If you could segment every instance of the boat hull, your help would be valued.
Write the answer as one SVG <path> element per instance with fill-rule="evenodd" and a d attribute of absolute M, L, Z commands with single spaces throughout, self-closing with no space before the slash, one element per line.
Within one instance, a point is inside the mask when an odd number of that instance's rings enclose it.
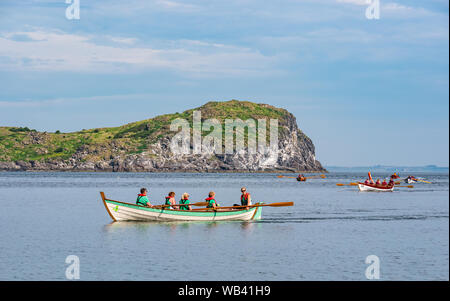
<path fill-rule="evenodd" d="M 254 207 L 247 210 L 228 210 L 220 211 L 220 209 L 216 211 L 199 211 L 191 210 L 187 211 L 183 210 L 163 209 L 156 209 L 107 199 L 103 199 L 103 203 L 111 218 L 115 221 L 161 221 L 165 222 L 176 221 L 230 221 L 234 220 L 241 221 L 256 220 L 261 219 L 261 215 L 262 207 Z"/>
<path fill-rule="evenodd" d="M 368 185 L 363 183 L 358 183 L 358 187 L 360 191 L 367 191 L 384 192 L 391 192 L 394 190 L 394 186 L 390 187 L 376 187 L 372 185 Z"/>

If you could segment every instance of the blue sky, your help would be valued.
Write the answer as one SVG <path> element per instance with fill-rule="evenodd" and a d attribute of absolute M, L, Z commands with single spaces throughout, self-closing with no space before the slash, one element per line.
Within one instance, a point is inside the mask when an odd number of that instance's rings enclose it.
<path fill-rule="evenodd" d="M 408 165 L 434 164 L 448 166 L 449 150 L 449 45 L 448 18 L 449 4 L 448 0 L 408 1 L 380 1 L 380 20 L 370 20 L 365 17 L 366 0 L 323 0 L 309 1 L 291 0 L 269 1 L 247 0 L 199 0 L 193 1 L 139 0 L 80 0 L 80 20 L 69 20 L 65 18 L 66 1 L 0 0 L 0 126 L 22 126 L 49 131 L 74 131 L 86 128 L 113 126 L 200 106 L 208 101 L 237 99 L 266 103 L 285 108 L 295 115 L 299 126 L 315 142 L 317 158 L 324 164 L 352 166 L 377 164 Z"/>

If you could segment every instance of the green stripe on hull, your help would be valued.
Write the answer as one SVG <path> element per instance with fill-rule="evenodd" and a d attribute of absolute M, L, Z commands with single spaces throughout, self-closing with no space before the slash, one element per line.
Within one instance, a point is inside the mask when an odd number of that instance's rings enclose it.
<path fill-rule="evenodd" d="M 214 212 L 200 211 L 179 211 L 171 210 L 157 209 L 130 204 L 126 203 L 118 202 L 110 200 L 105 200 L 105 202 L 111 204 L 125 207 L 135 209 L 152 212 L 157 213 L 161 213 L 173 215 L 190 216 L 212 217 L 229 216 L 237 215 L 245 213 L 250 211 L 257 210 L 257 212 L 254 219 L 258 219 L 257 216 L 261 217 L 262 206 L 255 209 L 243 210 L 230 211 L 222 212 L 218 211 Z"/>

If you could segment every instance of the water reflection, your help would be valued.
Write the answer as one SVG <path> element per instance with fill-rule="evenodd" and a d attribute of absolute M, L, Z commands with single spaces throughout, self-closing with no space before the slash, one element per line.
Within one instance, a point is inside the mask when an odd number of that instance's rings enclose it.
<path fill-rule="evenodd" d="M 244 221 L 242 222 L 241 223 L 241 229 L 246 231 L 247 232 L 251 232 L 253 229 L 255 225 L 256 224 L 250 221 Z"/>
<path fill-rule="evenodd" d="M 103 226 L 103 231 L 111 233 L 118 231 L 118 230 L 129 229 L 133 228 L 144 232 L 151 228 L 159 227 L 160 228 L 166 229 L 170 232 L 176 231 L 178 229 L 187 229 L 194 225 L 203 225 L 207 229 L 216 229 L 220 225 L 238 223 L 241 230 L 245 232 L 251 233 L 254 229 L 261 228 L 262 223 L 258 221 L 210 221 L 206 222 L 202 221 L 189 221 L 169 222 L 127 221 L 113 221 Z"/>

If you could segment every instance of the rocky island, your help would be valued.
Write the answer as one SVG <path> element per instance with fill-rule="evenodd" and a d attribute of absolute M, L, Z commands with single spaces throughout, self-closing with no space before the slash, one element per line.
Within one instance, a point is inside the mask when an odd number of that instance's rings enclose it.
<path fill-rule="evenodd" d="M 58 131 L 54 133 L 40 132 L 26 128 L 12 127 L 0 127 L 0 171 L 102 171 L 125 172 L 272 172 L 277 171 L 300 172 L 321 172 L 325 171 L 320 162 L 316 160 L 314 143 L 297 126 L 296 118 L 286 110 L 265 104 L 258 104 L 245 101 L 232 100 L 224 102 L 209 102 L 199 108 L 191 109 L 181 113 L 167 114 L 117 127 L 92 129 L 69 133 L 62 133 Z M 262 153 L 253 154 L 236 152 L 231 154 L 207 152 L 203 153 L 175 154 L 171 151 L 170 142 L 177 133 L 170 129 L 171 123 L 178 118 L 187 120 L 192 124 L 195 110 L 201 112 L 201 120 L 215 119 L 222 123 L 227 119 L 256 120 L 266 119 L 268 125 L 270 119 L 278 119 L 278 142 L 277 149 Z M 269 130 L 263 139 L 269 141 Z M 202 131 L 201 136 L 208 135 Z M 248 131 L 244 136 L 248 139 Z M 193 148 L 192 141 L 189 147 Z"/>

